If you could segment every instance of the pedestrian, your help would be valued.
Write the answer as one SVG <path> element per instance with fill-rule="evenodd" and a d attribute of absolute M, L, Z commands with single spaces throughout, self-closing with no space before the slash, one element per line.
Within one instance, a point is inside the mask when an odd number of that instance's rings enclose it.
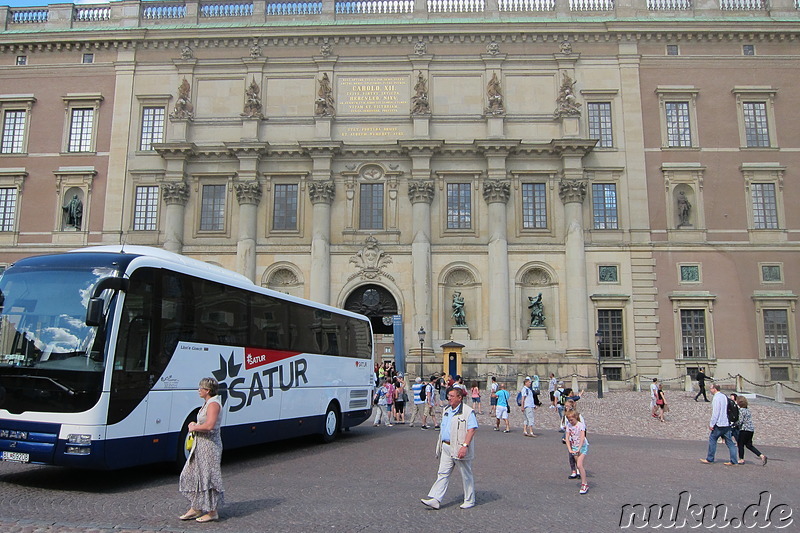
<path fill-rule="evenodd" d="M 568 449 L 568 460 L 571 472 L 568 478 L 571 479 L 575 479 L 581 477 L 581 472 L 578 468 L 575 456 Z M 576 409 L 576 402 L 573 400 L 567 400 L 564 406 L 565 412 L 568 413 Z M 566 417 L 562 420 L 560 431 L 564 432 L 566 430 L 566 426 L 568 422 Z M 582 414 L 579 413 L 579 421 L 585 425 L 585 420 Z M 562 439 L 562 443 L 566 443 L 566 437 Z M 589 432 L 584 429 L 585 435 Z"/>
<path fill-rule="evenodd" d="M 404 409 L 408 398 L 403 377 L 400 373 L 399 373 L 394 382 L 395 389 L 394 400 L 394 418 L 396 424 L 405 424 L 405 416 Z"/>
<path fill-rule="evenodd" d="M 409 426 L 414 428 L 414 423 L 419 415 L 421 419 L 424 418 L 423 414 L 425 402 L 420 396 L 420 393 L 426 385 L 422 383 L 421 377 L 416 377 L 414 383 L 411 388 L 413 397 L 414 408 L 411 417 Z"/>
<path fill-rule="evenodd" d="M 465 393 L 463 389 L 456 387 L 448 391 L 448 406 L 443 413 L 439 439 L 437 440 L 436 455 L 440 460 L 436 480 L 428 493 L 428 497 L 420 500 L 425 506 L 438 510 L 448 487 L 449 479 L 454 467 L 458 466 L 463 481 L 464 499 L 460 509 L 468 509 L 475 506 L 475 493 L 472 466 L 474 455 L 474 436 L 479 424 L 474 411 L 463 403 Z"/>
<path fill-rule="evenodd" d="M 744 397 L 740 397 L 736 400 L 739 407 L 739 421 L 740 423 L 739 436 L 737 440 L 739 457 L 738 464 L 744 464 L 744 451 L 745 447 L 761 458 L 762 467 L 767 464 L 767 457 L 752 444 L 755 427 L 752 419 L 752 415 L 748 407 L 748 400 Z"/>
<path fill-rule="evenodd" d="M 705 384 L 705 380 L 710 379 L 704 372 L 704 368 L 700 367 L 694 378 L 698 381 L 699 391 L 695 398 L 696 403 L 700 395 L 703 395 L 704 401 L 709 402 L 709 401 L 706 395 Z"/>
<path fill-rule="evenodd" d="M 556 408 L 556 401 L 555 394 L 557 383 L 558 383 L 554 373 L 550 373 L 550 377 L 548 385 L 548 391 L 551 404 L 550 409 Z"/>
<path fill-rule="evenodd" d="M 471 391 L 472 407 L 475 411 L 477 408 L 478 414 L 482 414 L 480 390 L 477 381 L 473 381 L 471 385 Z"/>
<path fill-rule="evenodd" d="M 510 433 L 509 410 L 509 394 L 504 383 L 500 383 L 499 389 L 495 395 L 497 399 L 496 414 L 496 424 L 494 430 L 499 432 L 500 421 L 504 419 L 505 425 L 504 433 Z"/>
<path fill-rule="evenodd" d="M 189 511 L 180 516 L 180 520 L 195 520 L 202 523 L 219 520 L 219 509 L 224 505 L 224 491 L 221 473 L 222 444 L 220 431 L 221 419 L 221 401 L 218 395 L 219 384 L 215 378 L 207 377 L 200 380 L 198 393 L 204 403 L 197 415 L 197 421 L 188 423 L 188 430 L 194 437 L 190 453 L 181 473 L 179 483 L 179 491 L 187 497 L 190 503 Z"/>
<path fill-rule="evenodd" d="M 665 422 L 665 414 L 669 409 L 666 400 L 665 394 L 663 390 L 663 386 L 660 382 L 658 385 L 657 396 L 656 404 L 658 409 L 658 417 L 661 422 Z"/>
<path fill-rule="evenodd" d="M 585 458 L 588 452 L 589 443 L 586 437 L 586 428 L 584 423 L 580 419 L 580 415 L 577 410 L 572 410 L 567 412 L 567 422 L 565 439 L 565 443 L 569 452 L 575 459 L 577 468 L 581 474 L 581 482 L 579 494 L 587 494 L 589 487 L 587 482 L 588 476 L 585 467 Z"/>
<path fill-rule="evenodd" d="M 464 382 L 463 377 L 459 375 L 456 375 L 452 387 L 456 387 L 461 388 L 464 392 L 466 397 L 467 389 L 467 388 Z"/>
<path fill-rule="evenodd" d="M 391 427 L 393 426 L 390 417 L 390 409 L 391 407 L 388 400 L 388 397 L 393 394 L 393 386 L 392 386 L 389 378 L 385 378 L 382 386 L 376 391 L 375 396 L 376 403 L 378 410 L 373 426 L 377 427 L 384 419 L 386 426 Z"/>
<path fill-rule="evenodd" d="M 559 432 L 565 432 L 565 428 L 567 424 L 566 413 L 566 407 L 569 402 L 572 402 L 573 409 L 577 409 L 577 401 L 580 400 L 584 392 L 583 390 L 578 394 L 573 394 L 573 390 L 570 388 L 563 388 L 558 396 L 559 404 L 559 411 L 565 413 L 561 420 Z"/>
<path fill-rule="evenodd" d="M 657 404 L 658 396 L 658 378 L 653 378 L 650 387 L 650 401 L 651 413 L 653 418 L 658 418 L 658 408 Z"/>
<path fill-rule="evenodd" d="M 436 390 L 437 395 L 439 399 L 440 405 L 445 402 L 446 394 L 446 382 L 443 376 L 439 375 L 437 379 L 435 384 Z"/>
<path fill-rule="evenodd" d="M 739 436 L 740 420 L 738 403 L 738 395 L 732 392 L 729 396 L 728 409 L 729 423 L 731 427 L 731 434 L 735 442 L 738 444 Z"/>
<path fill-rule="evenodd" d="M 520 408 L 523 415 L 523 435 L 526 437 L 538 437 L 534 432 L 534 410 L 536 407 L 535 396 L 531 386 L 531 379 L 526 378 L 521 393 L 522 395 Z"/>
<path fill-rule="evenodd" d="M 564 406 L 567 399 L 563 381 L 559 381 L 556 388 L 555 395 L 557 411 L 558 416 L 560 421 L 564 419 Z M 565 431 L 562 428 L 561 432 Z"/>
<path fill-rule="evenodd" d="M 497 398 L 496 394 L 498 389 L 498 384 L 495 376 L 491 376 L 490 397 L 490 401 L 491 415 L 494 416 L 496 415 Z"/>
<path fill-rule="evenodd" d="M 719 387 L 716 383 L 712 383 L 709 388 L 713 394 L 712 399 L 712 415 L 709 424 L 709 429 L 710 433 L 708 441 L 708 447 L 707 458 L 699 460 L 706 464 L 714 463 L 717 445 L 717 440 L 722 436 L 728 448 L 731 461 L 723 463 L 728 466 L 738 465 L 737 450 L 731 434 L 731 429 L 727 414 L 727 405 L 728 399 L 725 394 L 720 391 Z"/>
<path fill-rule="evenodd" d="M 429 426 L 427 424 L 427 418 L 430 416 L 436 429 L 440 428 L 436 423 L 435 411 L 436 403 L 435 387 L 438 380 L 437 375 L 432 375 L 428 384 L 426 385 L 425 404 L 423 412 L 423 416 L 421 430 L 427 430 Z"/>

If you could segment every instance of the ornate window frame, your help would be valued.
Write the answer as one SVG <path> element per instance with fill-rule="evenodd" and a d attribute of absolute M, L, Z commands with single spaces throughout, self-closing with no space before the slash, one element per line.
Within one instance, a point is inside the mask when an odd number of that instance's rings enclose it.
<path fill-rule="evenodd" d="M 7 245 L 16 245 L 19 234 L 19 228 L 20 208 L 23 188 L 25 179 L 29 176 L 25 168 L 4 168 L 0 170 L 0 187 L 16 189 L 16 200 L 13 226 L 13 230 L 5 232 L 0 232 L 0 244 Z"/>
<path fill-rule="evenodd" d="M 267 234 L 271 237 L 302 237 L 304 233 L 303 229 L 304 225 L 305 208 L 304 193 L 306 189 L 306 180 L 309 174 L 305 172 L 275 172 L 266 174 L 265 191 L 268 195 L 269 201 L 265 202 Z M 275 185 L 297 185 L 296 227 L 293 229 L 274 229 L 274 223 L 275 201 Z"/>
<path fill-rule="evenodd" d="M 774 106 L 775 97 L 777 93 L 777 89 L 767 86 L 735 86 L 731 92 L 735 96 L 737 112 L 737 121 L 740 140 L 740 149 L 749 151 L 754 150 L 773 150 L 778 148 Z M 769 145 L 764 147 L 756 146 L 748 146 L 745 127 L 744 106 L 745 102 L 757 102 L 766 104 L 767 124 L 769 139 Z"/>
<path fill-rule="evenodd" d="M 673 311 L 674 357 L 676 366 L 683 370 L 686 366 L 697 366 L 697 362 L 716 361 L 715 348 L 713 314 L 714 306 L 717 296 L 706 291 L 675 291 L 669 295 L 669 299 L 672 303 Z M 682 346 L 681 310 L 699 309 L 704 311 L 706 348 L 706 357 L 690 358 L 684 358 Z"/>
<path fill-rule="evenodd" d="M 662 143 L 662 150 L 695 150 L 699 149 L 699 144 L 697 112 L 697 98 L 700 90 L 692 86 L 658 86 L 655 91 L 658 97 L 659 107 L 660 126 Z M 690 134 L 691 137 L 689 146 L 670 146 L 667 131 L 667 115 L 666 104 L 669 102 L 684 102 L 688 103 Z"/>
<path fill-rule="evenodd" d="M 2 94 L 0 97 L 0 128 L 5 128 L 5 113 L 8 111 L 25 111 L 25 121 L 23 131 L 22 145 L 20 151 L 0 154 L 2 157 L 27 155 L 32 109 L 37 100 L 33 94 Z"/>
<path fill-rule="evenodd" d="M 798 296 L 791 291 L 755 291 L 752 297 L 755 307 L 755 313 L 759 360 L 760 367 L 769 366 L 773 364 L 777 366 L 785 366 L 790 362 L 798 363 L 798 341 L 796 323 L 796 309 Z M 787 314 L 789 349 L 790 353 L 788 358 L 768 358 L 766 354 L 766 343 L 763 311 L 766 309 L 786 310 Z"/>
<path fill-rule="evenodd" d="M 757 163 L 742 163 L 740 169 L 742 173 L 747 201 L 748 233 L 752 242 L 765 243 L 783 242 L 787 241 L 786 224 L 783 193 L 785 167 L 776 162 L 761 162 Z M 753 183 L 761 183 L 774 184 L 777 220 L 777 228 L 756 228 L 752 187 Z"/>
<path fill-rule="evenodd" d="M 233 191 L 233 184 L 234 174 L 213 173 L 192 173 L 191 178 L 195 193 L 192 197 L 195 203 L 194 213 L 193 236 L 196 238 L 207 238 L 222 237 L 229 238 L 231 234 L 232 201 L 234 196 Z M 203 186 L 207 185 L 225 185 L 225 212 L 223 216 L 223 228 L 220 230 L 200 230 L 202 216 L 203 194 Z"/>
<path fill-rule="evenodd" d="M 102 94 L 98 93 L 69 93 L 61 97 L 65 105 L 65 122 L 63 130 L 62 147 L 62 154 L 96 154 L 97 133 L 100 114 L 100 107 L 104 98 Z M 74 109 L 82 109 L 89 108 L 93 109 L 92 120 L 90 145 L 88 150 L 70 151 L 70 135 L 72 127 L 72 113 Z"/>

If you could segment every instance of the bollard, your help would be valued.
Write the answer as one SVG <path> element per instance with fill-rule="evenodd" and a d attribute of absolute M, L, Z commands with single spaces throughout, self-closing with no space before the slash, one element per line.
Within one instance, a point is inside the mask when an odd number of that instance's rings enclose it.
<path fill-rule="evenodd" d="M 781 403 L 786 403 L 786 401 L 784 395 L 783 387 L 782 383 L 778 382 L 774 384 L 775 390 L 775 401 Z"/>
<path fill-rule="evenodd" d="M 684 376 L 684 391 L 687 392 L 694 392 L 693 389 L 692 381 L 691 376 L 687 374 L 687 375 Z"/>
<path fill-rule="evenodd" d="M 638 392 L 642 392 L 641 381 L 640 375 L 639 377 L 637 374 L 635 384 L 635 391 Z"/>
<path fill-rule="evenodd" d="M 604 393 L 607 393 L 609 391 L 608 386 L 608 382 L 607 378 L 605 374 L 603 374 L 602 377 L 602 389 Z"/>
<path fill-rule="evenodd" d="M 573 394 L 577 394 L 580 390 L 579 387 L 578 378 L 577 374 L 572 374 L 571 385 L 572 391 L 573 389 Z"/>
<path fill-rule="evenodd" d="M 735 378 L 736 390 L 738 392 L 744 392 L 744 379 L 742 375 L 741 374 L 737 374 Z"/>

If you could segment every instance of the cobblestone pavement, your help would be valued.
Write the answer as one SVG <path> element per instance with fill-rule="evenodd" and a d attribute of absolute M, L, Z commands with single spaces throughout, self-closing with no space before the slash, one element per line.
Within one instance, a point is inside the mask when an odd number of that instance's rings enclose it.
<path fill-rule="evenodd" d="M 586 460 L 590 493 L 579 497 L 577 481 L 568 480 L 567 457 L 556 428 L 554 409 L 537 409 L 537 439 L 522 437 L 519 412 L 512 413 L 512 433 L 493 432 L 484 413 L 476 440 L 475 474 L 478 506 L 469 510 L 459 510 L 462 494 L 460 478 L 455 474 L 441 510 L 429 511 L 419 502 L 434 481 L 437 462 L 433 455 L 436 433 L 402 425 L 374 427 L 368 422 L 344 434 L 330 446 L 303 439 L 225 452 L 223 466 L 227 503 L 219 522 L 204 524 L 179 522 L 187 504 L 177 491 L 177 477 L 162 467 L 145 467 L 116 472 L 89 472 L 31 465 L 0 464 L 0 532 L 19 533 L 159 532 L 372 531 L 401 528 L 456 531 L 525 529 L 535 531 L 573 530 L 588 532 L 618 531 L 623 504 L 678 504 L 681 492 L 697 505 L 724 505 L 729 517 L 741 516 L 746 507 L 759 503 L 760 493 L 769 490 L 771 508 L 783 504 L 795 513 L 794 523 L 782 531 L 799 531 L 800 459 L 796 449 L 766 442 L 760 424 L 756 430 L 756 443 L 770 458 L 765 468 L 748 452 L 746 466 L 727 467 L 721 464 L 727 458 L 725 446 L 718 446 L 717 464 L 703 465 L 698 460 L 706 454 L 708 406 L 672 392 L 674 420 L 664 423 L 649 419 L 647 393 L 610 393 L 601 401 L 587 395 L 580 403 L 589 424 L 590 450 Z M 759 403 L 753 411 L 769 417 L 774 407 L 786 418 L 794 411 Z M 647 437 L 626 436 L 626 431 Z"/>

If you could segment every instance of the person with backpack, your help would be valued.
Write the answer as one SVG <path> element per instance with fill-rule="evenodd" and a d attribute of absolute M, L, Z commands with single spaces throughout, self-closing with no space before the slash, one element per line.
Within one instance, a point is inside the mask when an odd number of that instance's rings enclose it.
<path fill-rule="evenodd" d="M 430 416 L 436 429 L 439 429 L 439 425 L 436 424 L 435 411 L 437 398 L 436 389 L 437 377 L 436 375 L 432 375 L 429 382 L 420 394 L 425 403 L 423 414 L 421 430 L 426 430 L 430 427 L 427 424 L 427 418 Z"/>
<path fill-rule="evenodd" d="M 424 418 L 423 414 L 425 402 L 424 390 L 427 384 L 423 383 L 421 377 L 417 377 L 414 384 L 411 388 L 413 397 L 414 409 L 411 416 L 409 427 L 414 427 L 414 423 L 418 415 L 422 418 Z"/>
<path fill-rule="evenodd" d="M 731 427 L 728 416 L 728 403 L 729 399 L 725 394 L 720 391 L 719 385 L 712 383 L 709 388 L 713 395 L 711 400 L 712 406 L 712 413 L 709 425 L 710 434 L 708 441 L 708 448 L 707 457 L 699 460 L 705 464 L 709 464 L 714 463 L 717 445 L 717 440 L 722 436 L 728 448 L 730 456 L 730 461 L 723 463 L 728 466 L 733 466 L 738 464 L 737 453 L 737 448 L 733 440 L 731 433 Z"/>
<path fill-rule="evenodd" d="M 738 446 L 740 426 L 740 414 L 738 404 L 738 395 L 734 393 L 729 394 L 727 411 L 731 429 L 731 433 L 734 440 Z"/>
<path fill-rule="evenodd" d="M 500 421 L 505 420 L 505 428 L 504 433 L 510 433 L 509 412 L 509 400 L 510 394 L 506 389 L 505 383 L 500 383 L 498 392 L 493 395 L 497 398 L 496 415 L 496 425 L 494 429 L 495 431 L 499 431 Z"/>
<path fill-rule="evenodd" d="M 523 435 L 526 437 L 537 437 L 533 430 L 534 426 L 534 410 L 536 406 L 534 393 L 531 387 L 531 379 L 526 379 L 520 394 L 521 396 L 518 403 L 523 414 Z"/>
<path fill-rule="evenodd" d="M 393 427 L 390 416 L 391 410 L 391 404 L 389 403 L 389 399 L 394 393 L 394 388 L 389 378 L 385 378 L 383 386 L 378 389 L 375 394 L 375 398 L 378 409 L 373 425 L 376 427 L 383 421 L 387 427 Z"/>

